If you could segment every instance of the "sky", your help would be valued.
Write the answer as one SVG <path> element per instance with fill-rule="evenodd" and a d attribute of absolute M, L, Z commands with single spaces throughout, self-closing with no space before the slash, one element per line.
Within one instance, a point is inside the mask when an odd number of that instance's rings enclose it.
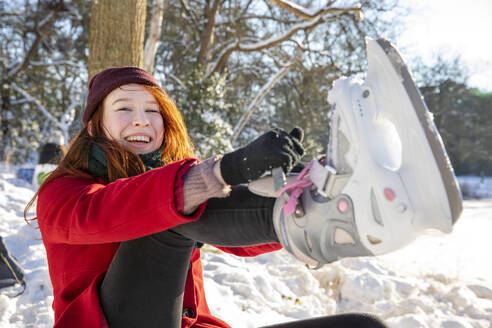
<path fill-rule="evenodd" d="M 432 63 L 432 57 L 439 52 L 452 58 L 459 54 L 469 69 L 470 77 L 468 83 L 473 87 L 477 87 L 485 91 L 492 91 L 492 39 L 490 35 L 492 28 L 492 0 L 401 0 L 401 4 L 407 5 L 413 9 L 409 16 L 404 19 L 406 26 L 401 36 L 395 43 L 400 49 L 407 61 L 416 56 L 422 57 L 427 64 Z"/>

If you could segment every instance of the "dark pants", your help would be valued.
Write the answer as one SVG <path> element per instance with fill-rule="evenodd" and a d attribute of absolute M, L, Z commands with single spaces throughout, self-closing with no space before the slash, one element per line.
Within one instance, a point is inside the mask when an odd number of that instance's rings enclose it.
<path fill-rule="evenodd" d="M 186 278 L 191 254 L 198 242 L 221 246 L 250 246 L 278 242 L 273 226 L 272 212 L 275 199 L 257 196 L 251 193 L 244 187 L 236 187 L 229 197 L 221 199 L 210 199 L 207 208 L 199 220 L 152 235 L 121 243 L 100 288 L 100 296 L 103 309 L 111 328 L 128 327 L 159 327 L 174 328 L 181 327 L 182 306 Z M 371 317 L 356 314 L 317 318 L 294 323 L 272 326 L 273 327 L 343 327 L 368 327 L 373 328 L 385 327 L 379 321 Z"/>

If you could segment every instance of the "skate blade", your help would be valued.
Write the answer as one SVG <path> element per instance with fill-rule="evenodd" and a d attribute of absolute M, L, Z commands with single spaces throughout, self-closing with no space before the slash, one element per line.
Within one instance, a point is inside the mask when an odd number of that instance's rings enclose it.
<path fill-rule="evenodd" d="M 421 169 L 423 181 L 413 182 L 414 185 L 419 183 L 433 188 L 434 193 L 439 193 L 439 184 L 443 186 L 447 199 L 447 204 L 433 204 L 437 207 L 442 206 L 449 207 L 451 221 L 448 228 L 442 222 L 438 224 L 441 230 L 449 232 L 452 226 L 458 219 L 462 211 L 462 200 L 459 188 L 453 169 L 441 138 L 433 121 L 432 115 L 429 111 L 403 59 L 393 45 L 385 39 L 373 40 L 366 37 L 368 60 L 368 72 L 365 84 L 377 89 L 378 83 L 370 84 L 374 81 L 387 81 L 391 79 L 391 83 L 384 84 L 387 89 L 377 90 L 379 94 L 388 97 L 383 101 L 390 100 L 385 104 L 376 104 L 376 108 L 386 108 L 385 112 L 377 113 L 388 119 L 395 124 L 405 148 L 414 150 L 412 154 L 403 154 L 403 167 L 406 160 L 413 165 L 418 161 L 419 156 L 422 156 L 423 165 L 428 167 Z M 393 101 L 392 96 L 399 95 L 401 86 L 403 87 L 414 113 L 410 110 L 407 111 L 403 100 L 404 96 L 398 101 Z M 424 191 L 424 195 L 429 193 L 423 185 L 414 190 L 409 190 L 410 193 Z M 434 160 L 429 160 L 425 144 L 427 144 Z M 433 172 L 433 164 L 437 170 L 438 177 L 428 172 Z M 401 169 L 401 175 L 405 181 L 405 170 Z M 438 195 L 436 195 L 436 202 L 441 203 Z M 423 220 L 433 220 L 433 218 L 423 218 Z M 425 227 L 426 222 L 418 222 Z M 412 126 L 416 127 L 409 131 Z M 420 126 L 421 130 L 416 126 Z"/>

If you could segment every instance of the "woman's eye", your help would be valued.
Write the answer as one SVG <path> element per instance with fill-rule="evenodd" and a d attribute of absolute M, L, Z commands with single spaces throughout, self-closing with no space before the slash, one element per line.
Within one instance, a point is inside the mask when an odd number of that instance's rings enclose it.
<path fill-rule="evenodd" d="M 130 111 L 130 109 L 125 107 L 121 108 L 119 108 L 118 111 Z"/>
<path fill-rule="evenodd" d="M 159 113 L 159 110 L 155 109 L 147 109 L 146 112 L 153 113 Z"/>

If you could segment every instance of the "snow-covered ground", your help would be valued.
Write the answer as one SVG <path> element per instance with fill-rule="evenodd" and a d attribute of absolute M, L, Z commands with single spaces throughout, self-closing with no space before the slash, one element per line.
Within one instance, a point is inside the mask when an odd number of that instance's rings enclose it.
<path fill-rule="evenodd" d="M 318 270 L 310 270 L 283 251 L 267 254 L 254 258 L 240 258 L 222 253 L 211 247 L 203 247 L 203 260 L 206 291 L 211 311 L 235 328 L 259 326 L 310 317 L 349 312 L 370 312 L 383 318 L 390 327 L 399 328 L 439 327 L 444 328 L 492 327 L 492 261 L 489 254 L 492 247 L 492 198 L 479 200 L 466 200 L 463 214 L 451 235 L 429 232 L 404 249 L 382 257 L 347 259 L 325 266 Z M 53 326 L 52 295 L 45 253 L 38 230 L 23 221 L 23 208 L 34 192 L 30 184 L 15 178 L 13 171 L 0 165 L 0 233 L 12 254 L 16 256 L 26 271 L 27 288 L 24 294 L 13 299 L 3 292 L 0 296 L 0 327 L 49 327 Z M 492 197 L 492 179 L 488 178 L 481 182 L 480 178 L 459 178 L 469 183 L 477 195 Z"/>

